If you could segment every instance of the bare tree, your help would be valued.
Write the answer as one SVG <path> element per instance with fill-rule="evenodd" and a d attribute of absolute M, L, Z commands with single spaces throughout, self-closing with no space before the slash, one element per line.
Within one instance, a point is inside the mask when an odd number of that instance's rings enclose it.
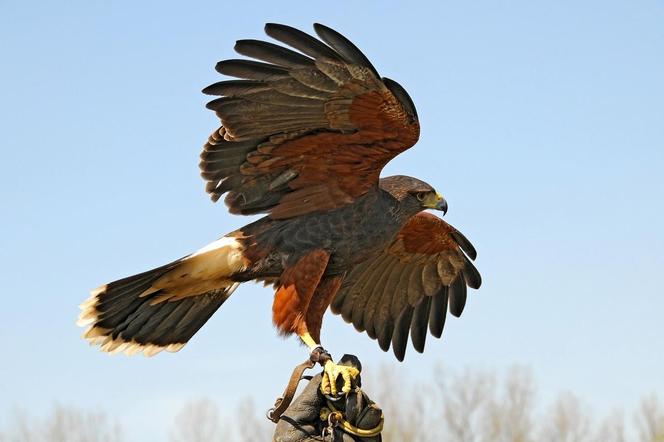
<path fill-rule="evenodd" d="M 590 419 L 587 412 L 583 408 L 578 398 L 569 391 L 560 395 L 553 405 L 549 416 L 545 418 L 543 429 L 542 440 L 553 442 L 581 442 L 588 441 L 590 436 Z"/>
<path fill-rule="evenodd" d="M 495 379 L 491 376 L 481 372 L 474 372 L 467 370 L 459 375 L 444 376 L 441 369 L 437 367 L 435 378 L 442 404 L 442 415 L 445 426 L 443 432 L 447 440 L 458 442 L 474 442 L 480 440 L 482 431 L 481 423 L 486 406 L 491 402 L 495 394 Z"/>
<path fill-rule="evenodd" d="M 600 425 L 593 440 L 595 442 L 626 442 L 624 423 L 624 415 L 620 412 L 613 412 L 606 417 Z"/>
<path fill-rule="evenodd" d="M 208 399 L 202 399 L 187 402 L 176 416 L 170 435 L 171 442 L 207 442 L 226 441 L 230 439 L 230 432 L 224 428 L 218 409 L 215 403 Z"/>
<path fill-rule="evenodd" d="M 494 388 L 489 395 L 490 400 L 486 402 L 484 415 L 486 416 L 483 434 L 481 440 L 493 442 L 528 442 L 533 440 L 534 427 L 532 413 L 534 406 L 534 388 L 531 372 L 523 368 L 513 367 L 508 372 L 503 386 L 497 394 Z"/>
<path fill-rule="evenodd" d="M 51 414 L 43 420 L 30 417 L 22 411 L 15 411 L 8 428 L 0 437 L 0 441 L 5 442 L 118 442 L 122 440 L 122 432 L 119 424 L 110 422 L 106 415 L 102 412 L 81 411 L 75 408 L 56 404 Z"/>
<path fill-rule="evenodd" d="M 41 432 L 33 421 L 32 424 L 27 414 L 22 409 L 14 409 L 9 418 L 8 426 L 4 431 L 0 433 L 0 442 L 38 442 Z"/>
<path fill-rule="evenodd" d="M 382 433 L 385 441 L 420 441 L 424 442 L 435 440 L 431 432 L 435 429 L 428 418 L 426 408 L 431 402 L 432 397 L 429 390 L 425 389 L 421 386 L 414 386 L 400 378 L 396 369 L 391 366 L 384 366 L 379 369 L 378 375 L 364 376 L 363 385 L 371 399 L 375 401 L 382 410 L 385 417 L 384 429 Z"/>
<path fill-rule="evenodd" d="M 637 413 L 635 418 L 637 429 L 641 442 L 664 442 L 664 412 L 656 395 L 653 393 L 642 399 Z"/>
<path fill-rule="evenodd" d="M 252 399 L 248 398 L 239 403 L 236 413 L 237 417 L 235 421 L 235 428 L 236 440 L 240 442 L 263 442 L 271 440 L 274 429 L 274 425 L 263 416 L 257 412 L 256 408 Z"/>
<path fill-rule="evenodd" d="M 495 377 L 480 371 L 467 370 L 459 374 L 449 373 L 438 366 L 433 381 L 412 386 L 398 378 L 394 370 L 385 368 L 380 371 L 381 388 L 375 389 L 369 384 L 369 391 L 383 410 L 386 417 L 384 432 L 385 440 L 475 442 L 527 442 L 533 439 L 532 409 L 534 396 L 531 376 L 528 371 L 515 368 L 510 371 L 503 388 L 499 394 Z"/>
<path fill-rule="evenodd" d="M 623 412 L 612 412 L 596 426 L 587 407 L 572 393 L 562 393 L 544 414 L 535 414 L 535 391 L 530 371 L 514 367 L 503 377 L 476 370 L 466 370 L 460 373 L 447 372 L 438 367 L 432 379 L 414 382 L 404 381 L 397 370 L 392 366 L 380 369 L 377 376 L 365 376 L 365 389 L 383 410 L 385 417 L 383 436 L 385 441 L 450 442 L 530 442 L 534 441 L 569 442 L 625 442 L 628 434 L 638 434 L 640 442 L 664 442 L 664 406 L 654 393 L 643 398 L 634 416 L 634 426 L 626 429 Z M 0 442 L 118 442 L 122 440 L 122 429 L 102 412 L 90 412 L 56 404 L 45 418 L 31 416 L 17 409 L 7 418 L 5 428 L 0 428 Z M 260 442 L 270 440 L 275 427 L 265 419 L 249 398 L 241 402 L 234 415 L 223 418 L 215 402 L 208 399 L 187 402 L 175 417 L 170 434 L 171 442 Z"/>

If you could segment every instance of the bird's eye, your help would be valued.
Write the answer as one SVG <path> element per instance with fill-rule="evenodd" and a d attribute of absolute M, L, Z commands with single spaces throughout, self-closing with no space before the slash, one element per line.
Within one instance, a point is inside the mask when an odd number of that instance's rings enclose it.
<path fill-rule="evenodd" d="M 423 201 L 425 198 L 427 194 L 427 192 L 419 192 L 416 194 L 416 198 L 420 201 Z"/>

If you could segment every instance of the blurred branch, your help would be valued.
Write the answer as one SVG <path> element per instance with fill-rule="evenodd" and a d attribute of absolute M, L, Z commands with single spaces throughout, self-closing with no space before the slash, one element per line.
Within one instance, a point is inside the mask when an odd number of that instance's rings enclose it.
<path fill-rule="evenodd" d="M 228 440 L 229 432 L 223 429 L 223 427 L 217 406 L 212 400 L 206 399 L 198 400 L 187 402 L 177 414 L 175 420 L 170 436 L 171 442 L 207 442 L 224 441 Z"/>
<path fill-rule="evenodd" d="M 104 412 L 82 411 L 73 407 L 68 407 L 56 404 L 50 415 L 43 420 L 31 417 L 19 409 L 14 412 L 6 431 L 0 434 L 0 441 L 5 442 L 117 442 L 122 440 L 122 431 L 119 424 L 110 422 Z"/>
<path fill-rule="evenodd" d="M 603 420 L 598 429 L 593 442 L 626 442 L 623 413 L 613 412 Z"/>
<path fill-rule="evenodd" d="M 550 415 L 545 419 L 544 432 L 542 439 L 553 442 L 579 442 L 588 441 L 590 434 L 590 419 L 587 412 L 583 410 L 579 400 L 573 393 L 569 392 L 560 395 L 554 404 Z"/>
<path fill-rule="evenodd" d="M 262 442 L 271 440 L 272 434 L 274 431 L 274 425 L 265 418 L 262 413 L 257 412 L 255 405 L 252 399 L 246 398 L 239 405 L 236 412 L 235 428 L 236 440 L 239 442 Z"/>
<path fill-rule="evenodd" d="M 664 412 L 656 395 L 653 393 L 641 399 L 640 405 L 635 418 L 637 427 L 641 442 L 664 442 Z"/>
<path fill-rule="evenodd" d="M 485 413 L 488 417 L 489 426 L 485 431 L 482 440 L 488 441 L 515 442 L 528 442 L 533 440 L 534 426 L 532 419 L 532 411 L 534 407 L 534 388 L 532 376 L 529 370 L 513 366 L 508 372 L 501 395 L 496 398 L 495 394 L 487 404 L 487 409 Z"/>
<path fill-rule="evenodd" d="M 444 376 L 442 369 L 437 368 L 435 378 L 442 404 L 442 415 L 447 428 L 444 432 L 447 440 L 459 442 L 471 442 L 480 440 L 482 429 L 482 419 L 483 411 L 495 396 L 495 378 L 482 372 L 474 372 L 467 370 L 460 375 Z"/>
<path fill-rule="evenodd" d="M 382 434 L 385 441 L 420 441 L 425 442 L 432 439 L 431 430 L 427 425 L 428 421 L 424 407 L 431 401 L 430 390 L 423 386 L 413 386 L 399 377 L 397 370 L 394 366 L 382 366 L 377 375 L 364 375 L 363 383 L 365 388 L 373 393 L 373 398 L 383 411 L 386 417 Z"/>

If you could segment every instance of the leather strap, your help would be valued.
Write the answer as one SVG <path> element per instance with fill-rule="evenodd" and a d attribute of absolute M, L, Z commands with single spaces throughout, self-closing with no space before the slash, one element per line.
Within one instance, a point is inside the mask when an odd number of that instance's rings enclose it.
<path fill-rule="evenodd" d="M 267 418 L 276 424 L 282 415 L 290 405 L 294 397 L 299 382 L 302 378 L 303 371 L 314 367 L 315 363 L 312 357 L 295 367 L 290 378 L 290 379 L 282 396 L 276 399 L 274 407 L 267 411 Z"/>

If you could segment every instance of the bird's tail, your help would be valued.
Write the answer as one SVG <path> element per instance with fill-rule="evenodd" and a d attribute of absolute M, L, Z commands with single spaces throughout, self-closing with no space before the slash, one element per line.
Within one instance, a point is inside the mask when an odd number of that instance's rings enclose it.
<path fill-rule="evenodd" d="M 77 325 L 89 327 L 83 336 L 92 344 L 100 345 L 102 351 L 132 354 L 142 352 L 149 357 L 163 350 L 174 352 L 180 350 L 237 288 L 239 282 L 231 281 L 230 276 L 246 267 L 242 244 L 236 238 L 224 237 L 193 254 L 152 270 L 109 283 L 92 291 L 90 298 L 80 305 L 81 311 Z"/>

